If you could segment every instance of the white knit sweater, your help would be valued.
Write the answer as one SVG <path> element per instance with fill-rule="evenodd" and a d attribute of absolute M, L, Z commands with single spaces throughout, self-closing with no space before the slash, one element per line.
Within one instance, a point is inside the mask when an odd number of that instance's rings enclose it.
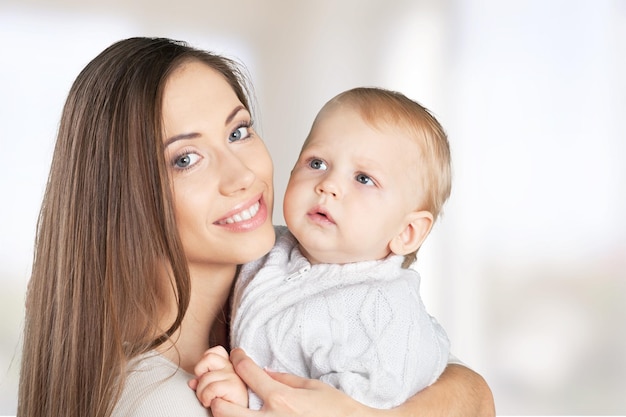
<path fill-rule="evenodd" d="M 298 249 L 296 239 L 283 227 L 276 227 L 277 241 L 271 252 L 261 259 L 242 267 L 234 292 L 232 323 L 232 347 L 242 347 L 261 367 L 321 380 L 339 389 L 364 404 L 378 408 L 389 408 L 399 405 L 415 393 L 433 383 L 444 370 L 449 357 L 449 342 L 445 331 L 426 311 L 419 293 L 420 276 L 414 270 L 401 268 L 402 256 L 391 256 L 381 261 L 372 261 L 340 265 L 332 264 L 311 265 Z M 251 394 L 250 408 L 259 408 L 262 402 Z"/>

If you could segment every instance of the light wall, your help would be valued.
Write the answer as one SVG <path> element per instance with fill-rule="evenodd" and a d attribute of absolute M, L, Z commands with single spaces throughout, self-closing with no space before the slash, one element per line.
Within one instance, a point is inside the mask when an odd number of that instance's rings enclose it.
<path fill-rule="evenodd" d="M 425 303 L 448 331 L 456 355 L 486 378 L 494 392 L 498 415 L 625 415 L 626 339 L 626 167 L 626 3 L 618 0 L 417 1 L 413 0 L 219 1 L 65 1 L 3 0 L 0 5 L 0 279 L 0 415 L 15 414 L 24 295 L 28 278 L 36 220 L 50 161 L 60 110 L 71 82 L 85 64 L 105 47 L 121 38 L 139 35 L 172 37 L 243 60 L 255 82 L 259 113 L 256 121 L 276 163 L 276 223 L 282 223 L 281 206 L 288 173 L 317 110 L 326 100 L 345 89 L 360 85 L 376 85 L 399 90 L 430 108 L 449 132 L 455 170 L 453 192 L 442 219 L 423 248 L 419 261 Z"/>

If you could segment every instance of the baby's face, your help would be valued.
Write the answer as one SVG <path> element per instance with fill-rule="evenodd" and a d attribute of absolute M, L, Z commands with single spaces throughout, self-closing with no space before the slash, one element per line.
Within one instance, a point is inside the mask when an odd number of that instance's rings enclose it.
<path fill-rule="evenodd" d="M 299 241 L 303 253 L 313 263 L 347 263 L 368 260 L 382 259 L 390 253 L 389 242 L 405 228 L 407 215 L 419 209 L 422 199 L 422 182 L 420 165 L 420 149 L 416 142 L 400 130 L 392 127 L 377 129 L 366 123 L 358 112 L 345 105 L 337 105 L 321 114 L 309 135 L 307 143 L 293 169 L 284 198 L 284 217 L 289 228 Z"/>

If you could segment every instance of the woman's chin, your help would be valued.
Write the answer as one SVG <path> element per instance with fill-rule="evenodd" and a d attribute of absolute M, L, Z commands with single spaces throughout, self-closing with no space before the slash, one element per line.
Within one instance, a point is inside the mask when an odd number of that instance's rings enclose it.
<path fill-rule="evenodd" d="M 238 255 L 243 263 L 251 262 L 260 258 L 267 254 L 271 249 L 275 242 L 275 233 L 274 228 L 270 221 L 267 223 L 250 233 L 250 234 L 242 245 L 238 249 Z"/>

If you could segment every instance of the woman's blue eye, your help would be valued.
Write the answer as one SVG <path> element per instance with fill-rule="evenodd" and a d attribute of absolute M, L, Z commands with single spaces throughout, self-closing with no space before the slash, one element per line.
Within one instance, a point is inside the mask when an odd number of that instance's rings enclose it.
<path fill-rule="evenodd" d="M 356 176 L 356 180 L 360 183 L 366 185 L 373 185 L 375 184 L 373 180 L 368 176 L 364 174 L 359 174 Z"/>
<path fill-rule="evenodd" d="M 175 167 L 182 169 L 184 169 L 188 168 L 194 164 L 199 160 L 199 156 L 195 154 L 191 153 L 187 153 L 180 156 L 175 159 L 174 162 Z"/>
<path fill-rule="evenodd" d="M 323 170 L 327 169 L 326 163 L 323 160 L 319 159 L 311 159 L 313 160 L 309 161 L 309 165 L 312 169 L 319 170 Z"/>
<path fill-rule="evenodd" d="M 229 142 L 233 142 L 240 141 L 238 140 L 249 138 L 250 134 L 248 130 L 248 126 L 241 126 L 232 132 L 229 137 Z"/>

